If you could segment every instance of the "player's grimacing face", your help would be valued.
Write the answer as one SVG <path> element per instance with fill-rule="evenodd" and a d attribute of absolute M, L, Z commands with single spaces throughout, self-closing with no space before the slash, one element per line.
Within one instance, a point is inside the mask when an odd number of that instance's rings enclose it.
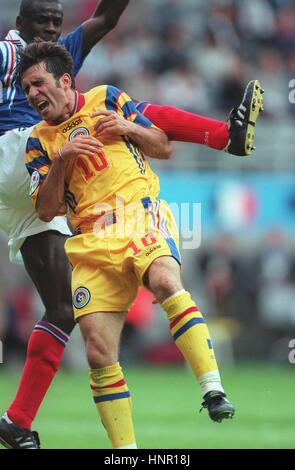
<path fill-rule="evenodd" d="M 64 85 L 63 87 L 62 79 L 56 80 L 53 75 L 47 71 L 44 64 L 40 63 L 31 67 L 24 72 L 22 76 L 22 86 L 30 104 L 40 115 L 42 119 L 57 122 L 62 122 L 65 118 L 69 103 L 69 101 Z"/>
<path fill-rule="evenodd" d="M 58 3 L 52 3 L 40 0 L 36 0 L 32 5 L 29 15 L 24 18 L 17 17 L 17 27 L 19 30 L 22 37 L 29 43 L 33 41 L 37 37 L 42 39 L 45 41 L 57 42 L 61 34 L 63 18 L 63 11 L 62 6 Z"/>

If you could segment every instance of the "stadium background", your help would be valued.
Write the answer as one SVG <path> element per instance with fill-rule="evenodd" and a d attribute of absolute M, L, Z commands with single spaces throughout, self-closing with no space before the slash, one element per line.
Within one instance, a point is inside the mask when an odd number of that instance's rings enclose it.
<path fill-rule="evenodd" d="M 182 239 L 185 287 L 191 291 L 209 323 L 225 385 L 238 411 L 234 421 L 220 425 L 209 422 L 206 412 L 197 414 L 201 399 L 198 389 L 171 341 L 165 316 L 158 307 L 152 306 L 150 296 L 143 291 L 123 335 L 121 358 L 133 396 L 135 421 L 140 448 L 294 448 L 295 437 L 294 422 L 295 414 L 290 392 L 294 384 L 294 365 L 289 362 L 289 341 L 295 337 L 295 259 L 294 227 L 295 223 L 294 132 L 295 106 L 292 102 L 292 80 L 295 76 L 295 2 L 280 0 L 132 0 L 117 28 L 92 51 L 79 76 L 78 87 L 83 91 L 99 83 L 112 83 L 138 99 L 182 107 L 190 111 L 224 120 L 232 107 L 238 104 L 247 80 L 259 78 L 265 90 L 265 111 L 256 131 L 256 152 L 252 158 L 237 158 L 191 144 L 174 144 L 174 157 L 168 162 L 151 162 L 161 177 L 162 196 L 184 210 L 182 204 L 190 204 L 190 224 Z M 88 390 L 83 347 L 77 330 L 63 360 L 63 370 L 54 383 L 36 422 L 45 448 L 83 448 L 110 447 L 98 424 Z M 27 340 L 34 323 L 42 315 L 42 307 L 23 269 L 9 265 L 5 236 L 1 235 L 0 293 L 0 334 L 4 347 L 4 362 L 0 367 L 0 384 L 1 410 L 5 410 L 17 385 L 18 371 L 23 362 Z M 65 14 L 64 33 L 88 17 L 95 8 L 96 0 L 64 0 Z M 0 0 L 1 12 L 0 26 L 1 38 L 14 23 L 19 2 Z M 201 233 L 201 242 L 198 248 L 186 249 L 188 239 Z M 201 226 L 191 212 L 201 209 Z"/>

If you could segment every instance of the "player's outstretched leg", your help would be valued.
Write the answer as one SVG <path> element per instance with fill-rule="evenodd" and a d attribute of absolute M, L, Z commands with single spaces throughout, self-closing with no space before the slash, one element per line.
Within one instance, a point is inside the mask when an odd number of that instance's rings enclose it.
<path fill-rule="evenodd" d="M 259 80 L 251 80 L 246 87 L 242 101 L 240 105 L 232 110 L 229 116 L 227 123 L 183 110 L 172 106 L 162 106 L 145 102 L 137 103 L 138 110 L 143 114 L 167 134 L 169 140 L 183 142 L 188 142 L 203 145 L 216 150 L 223 150 L 234 155 L 241 156 L 246 156 L 252 153 L 254 146 L 254 128 L 260 113 L 263 109 L 263 92 Z"/>
<path fill-rule="evenodd" d="M 220 422 L 224 419 L 232 418 L 235 412 L 234 406 L 226 399 L 226 395 L 222 386 L 217 363 L 215 357 L 211 339 L 206 323 L 201 313 L 192 299 L 190 293 L 184 290 L 180 278 L 180 268 L 176 261 L 171 257 L 162 257 L 155 260 L 150 267 L 148 272 L 149 282 L 149 286 L 156 296 L 157 300 L 161 302 L 162 307 L 166 313 L 170 324 L 170 331 L 176 345 L 190 366 L 200 385 L 203 398 L 202 407 L 208 409 L 209 416 L 213 421 Z"/>
<path fill-rule="evenodd" d="M 252 80 L 246 86 L 242 101 L 239 106 L 231 111 L 228 119 L 229 133 L 229 141 L 224 150 L 229 153 L 239 156 L 250 156 L 254 148 L 254 133 L 256 122 L 262 110 L 263 112 L 263 97 L 264 91 L 261 86 L 259 80 Z"/>

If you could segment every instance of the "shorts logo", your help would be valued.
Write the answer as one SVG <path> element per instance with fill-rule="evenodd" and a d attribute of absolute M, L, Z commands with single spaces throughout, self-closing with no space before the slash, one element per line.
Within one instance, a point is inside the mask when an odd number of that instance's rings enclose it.
<path fill-rule="evenodd" d="M 34 171 L 31 176 L 30 183 L 29 196 L 32 196 L 34 192 L 35 192 L 39 185 L 40 181 L 40 175 L 38 171 Z"/>
<path fill-rule="evenodd" d="M 81 135 L 90 135 L 90 133 L 88 129 L 84 127 L 80 127 L 76 129 L 70 134 L 70 135 L 68 139 L 71 142 L 76 136 Z"/>
<path fill-rule="evenodd" d="M 153 252 L 161 248 L 161 245 L 157 245 L 157 246 L 151 248 L 147 251 L 145 255 L 146 257 L 150 256 Z"/>
<path fill-rule="evenodd" d="M 73 296 L 73 304 L 76 309 L 80 309 L 86 306 L 89 302 L 91 297 L 90 293 L 88 289 L 84 287 L 80 287 L 76 289 Z"/>

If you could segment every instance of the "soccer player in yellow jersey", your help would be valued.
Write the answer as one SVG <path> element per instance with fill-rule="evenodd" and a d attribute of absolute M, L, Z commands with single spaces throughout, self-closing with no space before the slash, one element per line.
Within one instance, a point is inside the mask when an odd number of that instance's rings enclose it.
<path fill-rule="evenodd" d="M 119 340 L 127 312 L 134 300 L 139 286 L 144 285 L 151 290 L 167 314 L 172 336 L 199 381 L 204 400 L 202 406 L 207 408 L 211 419 L 219 422 L 234 415 L 235 409 L 225 397 L 207 326 L 202 315 L 188 292 L 183 287 L 180 274 L 180 259 L 178 247 L 178 232 L 168 205 L 157 198 L 159 191 L 158 177 L 151 169 L 143 154 L 156 158 L 169 158 L 171 150 L 166 135 L 137 111 L 131 99 L 123 92 L 111 86 L 99 86 L 82 95 L 75 90 L 71 58 L 62 46 L 50 43 L 33 43 L 23 53 L 19 71 L 23 88 L 32 107 L 37 110 L 44 120 L 34 128 L 27 144 L 26 164 L 31 177 L 30 191 L 38 216 L 43 220 L 50 220 L 57 214 L 67 212 L 75 235 L 66 241 L 65 248 L 73 269 L 72 282 L 74 312 L 84 338 L 90 371 L 90 385 L 96 406 L 114 448 L 137 448 L 133 427 L 130 393 L 119 363 Z"/>

